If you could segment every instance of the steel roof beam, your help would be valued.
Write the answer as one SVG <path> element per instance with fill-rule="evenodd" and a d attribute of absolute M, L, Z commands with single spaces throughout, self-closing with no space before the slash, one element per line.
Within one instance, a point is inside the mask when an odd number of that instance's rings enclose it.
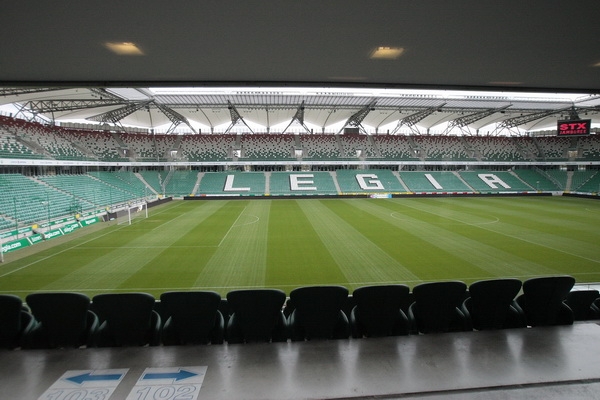
<path fill-rule="evenodd" d="M 233 127 L 239 122 L 241 121 L 250 131 L 250 132 L 254 133 L 254 132 L 248 125 L 238 111 L 234 105 L 229 101 L 228 102 L 228 107 L 230 114 L 231 119 L 231 123 L 224 133 L 226 134 L 230 132 Z"/>
<path fill-rule="evenodd" d="M 463 128 L 475 122 L 483 119 L 494 114 L 505 110 L 511 106 L 509 105 L 503 107 L 484 110 L 460 117 L 453 120 L 449 122 L 448 126 L 444 132 L 444 134 L 449 132 L 455 128 L 460 128 L 464 132 Z M 467 129 L 467 133 L 471 134 Z"/>
<path fill-rule="evenodd" d="M 91 109 L 101 107 L 122 105 L 129 104 L 129 102 L 123 100 L 105 99 L 96 99 L 94 100 L 51 100 L 29 101 L 25 103 L 25 107 L 29 109 L 33 113 L 51 113 L 80 110 L 85 109 Z"/>
<path fill-rule="evenodd" d="M 344 125 L 340 130 L 338 134 L 342 132 L 346 127 L 350 126 L 357 127 L 365 134 L 368 134 L 362 125 L 362 122 L 371 111 L 373 111 L 377 101 L 373 100 L 367 105 L 363 107 L 358 111 L 349 117 L 349 118 Z"/>
<path fill-rule="evenodd" d="M 0 88 L 0 96 L 16 96 L 25 94 L 40 93 L 60 90 L 65 88 L 55 87 L 57 88 Z"/>
<path fill-rule="evenodd" d="M 104 123 L 110 122 L 121 128 L 121 130 L 126 131 L 120 122 L 124 118 L 128 116 L 141 109 L 146 108 L 149 110 L 150 103 L 152 103 L 152 100 L 148 101 L 140 102 L 130 102 L 124 107 L 101 114 L 87 118 L 87 120 Z"/>
<path fill-rule="evenodd" d="M 570 109 L 570 107 L 560 109 L 543 111 L 510 118 L 504 120 L 499 123 L 497 130 L 500 131 L 500 130 L 513 128 L 524 124 L 538 120 L 552 115 L 564 112 L 566 110 Z"/>
<path fill-rule="evenodd" d="M 297 122 L 304 128 L 307 133 L 312 133 L 305 123 L 304 120 L 305 101 L 301 101 L 303 102 L 299 105 L 297 110 L 295 114 L 290 122 L 282 132 L 283 133 L 285 133 L 290 126 L 296 121 Z"/>
<path fill-rule="evenodd" d="M 441 105 L 434 107 L 430 107 L 417 112 L 407 116 L 408 117 L 403 118 L 398 121 L 397 125 L 391 134 L 395 134 L 399 131 L 402 126 L 408 126 L 413 133 L 420 134 L 419 130 L 415 126 L 416 124 L 430 115 L 437 111 L 440 111 L 441 109 L 446 103 L 442 103 Z"/>
<path fill-rule="evenodd" d="M 193 131 L 191 132 L 197 133 L 195 129 L 192 127 L 187 118 L 165 105 L 154 103 L 159 110 L 170 120 L 172 124 L 170 128 L 168 129 L 167 134 L 172 133 L 176 128 L 179 124 L 184 123 Z"/>

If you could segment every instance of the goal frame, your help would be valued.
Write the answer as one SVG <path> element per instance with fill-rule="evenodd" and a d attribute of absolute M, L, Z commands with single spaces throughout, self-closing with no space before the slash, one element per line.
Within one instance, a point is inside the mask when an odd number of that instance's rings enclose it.
<path fill-rule="evenodd" d="M 131 225 L 133 220 L 139 218 L 148 218 L 148 211 L 147 202 L 143 201 L 145 202 L 134 203 L 126 205 L 123 209 L 117 212 L 117 225 Z"/>

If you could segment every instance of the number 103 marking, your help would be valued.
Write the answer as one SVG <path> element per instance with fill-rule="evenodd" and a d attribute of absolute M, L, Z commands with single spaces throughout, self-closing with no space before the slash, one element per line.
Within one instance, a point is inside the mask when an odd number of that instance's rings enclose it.
<path fill-rule="evenodd" d="M 65 389 L 63 390 L 52 390 L 46 393 L 46 397 L 43 397 L 44 400 L 107 400 L 111 392 L 107 389 L 93 389 L 89 390 L 83 389 Z"/>

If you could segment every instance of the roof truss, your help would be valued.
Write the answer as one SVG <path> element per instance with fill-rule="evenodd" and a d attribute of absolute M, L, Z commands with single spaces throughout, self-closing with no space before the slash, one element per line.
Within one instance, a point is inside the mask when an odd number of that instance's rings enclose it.
<path fill-rule="evenodd" d="M 228 107 L 230 114 L 231 119 L 231 123 L 227 129 L 226 128 L 225 134 L 229 133 L 234 126 L 241 122 L 250 130 L 250 132 L 254 133 L 254 131 L 250 128 L 236 108 L 229 100 L 228 102 Z"/>
<path fill-rule="evenodd" d="M 369 104 L 364 106 L 358 111 L 349 117 L 349 118 L 341 129 L 338 133 L 341 133 L 346 127 L 350 126 L 359 128 L 362 133 L 368 134 L 362 124 L 363 121 L 370 112 L 375 110 L 375 106 L 378 100 L 372 100 Z"/>
<path fill-rule="evenodd" d="M 410 128 L 413 133 L 418 134 L 420 133 L 416 125 L 416 124 L 435 112 L 440 111 L 446 103 L 442 103 L 441 105 L 434 107 L 430 107 L 412 114 L 406 117 L 399 120 L 396 127 L 392 132 L 392 134 L 396 134 L 402 126 L 406 126 Z"/>
<path fill-rule="evenodd" d="M 481 120 L 498 112 L 502 112 L 511 106 L 509 105 L 502 107 L 498 108 L 494 108 L 481 111 L 466 115 L 455 119 L 449 122 L 448 126 L 444 132 L 444 133 L 448 133 L 455 128 L 459 128 L 463 133 L 472 134 L 467 127 L 477 121 Z"/>

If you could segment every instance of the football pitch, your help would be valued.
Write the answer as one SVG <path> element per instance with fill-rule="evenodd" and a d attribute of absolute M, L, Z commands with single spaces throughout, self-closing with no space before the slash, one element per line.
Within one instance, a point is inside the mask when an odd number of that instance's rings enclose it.
<path fill-rule="evenodd" d="M 223 296 L 232 289 L 275 287 L 288 293 L 294 288 L 307 285 L 340 284 L 350 289 L 371 284 L 402 283 L 412 288 L 418 283 L 445 280 L 461 280 L 468 284 L 477 280 L 501 277 L 515 277 L 523 280 L 536 276 L 566 274 L 574 276 L 578 283 L 600 282 L 600 201 L 570 197 L 432 197 L 421 198 L 367 199 L 298 199 L 175 201 L 150 209 L 148 218 L 135 219 L 131 225 L 118 225 L 113 221 L 6 255 L 6 262 L 0 265 L 0 292 L 16 294 L 24 298 L 28 293 L 39 291 L 77 291 L 92 296 L 100 293 L 138 291 L 148 292 L 157 297 L 164 292 L 174 290 L 215 290 Z"/>

